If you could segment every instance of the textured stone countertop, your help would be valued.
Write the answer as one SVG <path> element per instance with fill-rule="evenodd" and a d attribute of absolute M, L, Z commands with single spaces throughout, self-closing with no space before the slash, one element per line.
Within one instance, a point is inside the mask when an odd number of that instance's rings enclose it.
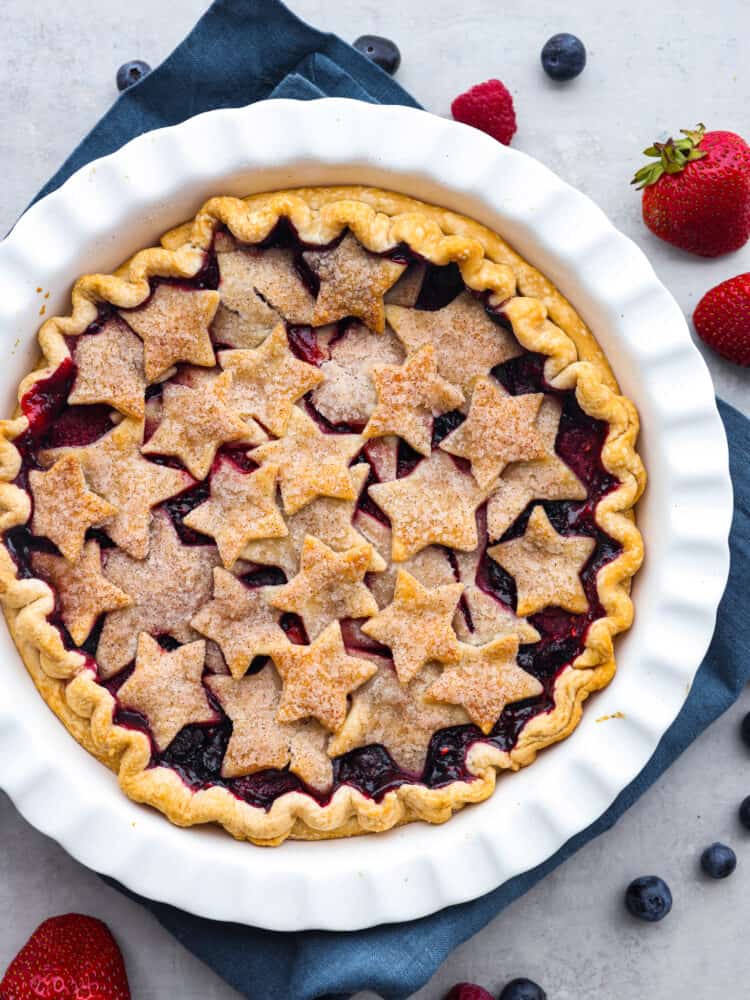
<path fill-rule="evenodd" d="M 627 185 L 648 142 L 703 119 L 710 127 L 750 131 L 750 62 L 747 58 L 750 10 L 745 0 L 714 0 L 707 18 L 705 0 L 617 1 L 580 0 L 570 6 L 547 0 L 499 4 L 496 0 L 336 0 L 289 0 L 297 14 L 350 40 L 363 33 L 381 33 L 396 39 L 404 56 L 399 78 L 431 112 L 446 115 L 454 94 L 489 76 L 501 77 L 514 93 L 520 126 L 513 145 L 535 156 L 594 199 L 648 254 L 658 274 L 689 315 L 704 290 L 726 277 L 750 269 L 750 246 L 729 258 L 705 261 L 674 251 L 650 235 L 640 220 L 639 199 Z M 750 913 L 750 836 L 736 822 L 736 805 L 750 790 L 750 757 L 738 741 L 737 725 L 750 703 L 747 693 L 729 714 L 703 735 L 612 831 L 595 841 L 453 954 L 417 998 L 436 1000 L 457 980 L 475 980 L 495 990 L 513 976 L 526 975 L 544 984 L 550 1000 L 674 1000 L 740 1000 L 750 968 L 746 929 Z M 0 113 L 3 183 L 0 187 L 0 231 L 6 231 L 36 191 L 116 96 L 114 77 L 118 64 L 135 57 L 156 64 L 176 45 L 208 4 L 202 0 L 130 0 L 126 5 L 114 0 L 5 0 L 0 7 L 0 52 L 3 66 Z M 238 995 L 177 944 L 143 909 L 118 894 L 27 825 L 0 793 L 0 970 L 4 967 L 37 923 L 49 915 L 74 909 L 100 916 L 111 925 L 122 944 L 136 1000 L 227 1000 Z M 637 925 L 622 912 L 622 890 L 632 876 L 659 873 L 669 881 L 675 898 L 674 911 L 661 926 Z M 546 79 L 539 66 L 539 48 L 552 33 L 568 30 L 578 34 L 588 46 L 589 66 L 578 80 L 563 88 Z M 738 872 L 726 883 L 708 883 L 698 875 L 698 854 L 717 838 L 735 845 L 739 856 Z M 750 413 L 747 373 L 708 357 L 719 394 Z"/>

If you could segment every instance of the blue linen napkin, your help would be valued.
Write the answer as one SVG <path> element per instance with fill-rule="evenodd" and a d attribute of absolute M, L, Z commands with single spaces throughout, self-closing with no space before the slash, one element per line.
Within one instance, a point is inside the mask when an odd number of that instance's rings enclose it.
<path fill-rule="evenodd" d="M 650 762 L 598 821 L 571 840 L 548 861 L 481 898 L 416 921 L 349 933 L 311 932 L 285 934 L 203 919 L 146 899 L 137 898 L 182 943 L 246 997 L 267 1000 L 311 1000 L 344 996 L 368 988 L 391 1000 L 403 1000 L 425 983 L 452 949 L 486 925 L 500 911 L 594 837 L 607 830 L 701 732 L 733 703 L 750 675 L 750 639 L 744 626 L 748 610 L 743 585 L 750 575 L 750 422 L 726 403 L 718 403 L 728 436 L 736 505 L 731 537 L 732 563 L 729 584 L 720 607 L 714 639 L 682 711 L 661 742 Z M 393 80 L 337 37 L 319 32 L 297 19 L 279 0 L 217 0 L 187 38 L 159 68 L 122 96 L 37 196 L 47 194 L 87 161 L 111 152 L 136 135 L 153 128 L 173 124 L 207 109 L 242 105 L 269 97 L 309 99 L 325 96 L 348 96 L 376 103 L 419 105 Z"/>

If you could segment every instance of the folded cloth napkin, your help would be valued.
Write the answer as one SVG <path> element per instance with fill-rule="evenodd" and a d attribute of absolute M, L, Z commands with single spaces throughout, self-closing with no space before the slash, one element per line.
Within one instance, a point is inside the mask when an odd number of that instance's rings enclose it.
<path fill-rule="evenodd" d="M 719 406 L 729 439 L 736 509 L 731 535 L 732 567 L 713 642 L 680 715 L 668 731 L 648 765 L 599 820 L 570 841 L 544 864 L 514 879 L 484 897 L 416 921 L 350 933 L 309 932 L 285 934 L 203 919 L 146 899 L 139 899 L 181 942 L 246 997 L 267 1000 L 300 1000 L 347 995 L 368 988 L 391 1000 L 406 998 L 426 982 L 452 949 L 486 925 L 500 911 L 595 836 L 608 829 L 698 735 L 734 702 L 750 674 L 750 640 L 746 629 L 747 605 L 743 584 L 750 576 L 750 421 L 721 401 Z M 393 80 L 335 36 L 320 33 L 297 19 L 277 0 L 217 0 L 187 38 L 157 70 L 122 96 L 39 194 L 52 190 L 74 171 L 93 158 L 109 153 L 140 132 L 175 123 L 210 108 L 242 105 L 268 97 L 312 98 L 337 95 L 359 98 L 366 101 L 417 106 L 415 101 Z"/>

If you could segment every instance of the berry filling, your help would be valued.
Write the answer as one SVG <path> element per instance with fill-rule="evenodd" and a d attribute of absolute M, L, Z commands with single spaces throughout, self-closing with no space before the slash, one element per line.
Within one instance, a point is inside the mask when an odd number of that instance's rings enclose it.
<path fill-rule="evenodd" d="M 416 308 L 424 310 L 435 311 L 445 307 L 452 301 L 465 289 L 458 266 L 452 263 L 444 267 L 428 264 L 416 304 Z"/>
<path fill-rule="evenodd" d="M 60 416 L 65 406 L 76 375 L 76 369 L 72 360 L 67 358 L 47 377 L 39 380 L 25 393 L 20 402 L 20 409 L 29 422 L 29 433 L 35 443 L 41 440 L 51 426 Z"/>
<path fill-rule="evenodd" d="M 160 277 L 152 279 L 150 283 L 152 291 L 160 284 L 173 284 L 187 289 L 208 290 L 215 290 L 219 287 L 220 277 L 217 256 L 212 250 L 206 253 L 204 264 L 201 269 L 194 277 L 189 279 Z"/>
<path fill-rule="evenodd" d="M 290 326 L 287 333 L 290 348 L 300 360 L 312 365 L 319 366 L 326 356 L 319 346 L 314 329 L 308 326 Z"/>
<path fill-rule="evenodd" d="M 189 513 L 209 499 L 210 493 L 210 485 L 208 481 L 195 484 L 176 496 L 163 503 L 181 540 L 186 545 L 201 545 L 212 544 L 213 540 L 209 537 L 184 525 L 184 519 Z"/>

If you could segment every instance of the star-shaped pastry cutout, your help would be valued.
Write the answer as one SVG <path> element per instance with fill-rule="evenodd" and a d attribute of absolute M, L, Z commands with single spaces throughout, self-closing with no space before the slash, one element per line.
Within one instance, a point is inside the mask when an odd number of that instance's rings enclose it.
<path fill-rule="evenodd" d="M 188 642 L 196 636 L 189 623 L 196 613 L 211 597 L 212 571 L 219 561 L 216 547 L 197 545 L 186 546 L 181 543 L 168 515 L 163 511 L 154 517 L 148 558 L 135 560 L 124 552 L 113 550 L 108 553 L 104 573 L 109 580 L 133 597 L 133 606 L 109 613 L 105 620 L 96 654 L 102 676 L 109 677 L 131 661 L 135 653 L 138 634 L 143 631 L 153 634 L 169 634 L 180 642 Z"/>
<path fill-rule="evenodd" d="M 82 335 L 75 340 L 75 361 L 77 372 L 68 400 L 71 405 L 101 403 L 109 405 L 126 415 L 139 419 L 144 416 L 146 382 L 144 368 L 144 350 L 142 342 L 123 321 L 114 316 L 105 322 L 98 333 Z"/>
<path fill-rule="evenodd" d="M 282 724 L 276 721 L 280 701 L 281 685 L 273 667 L 268 665 L 257 674 L 238 680 L 228 677 L 210 677 L 206 683 L 232 722 L 232 732 L 222 764 L 221 774 L 225 778 L 235 778 L 270 768 L 280 769 L 287 766 L 311 787 L 322 790 L 330 786 L 333 775 L 331 762 L 325 751 L 329 735 L 315 720 Z"/>
<path fill-rule="evenodd" d="M 272 539 L 287 536 L 288 530 L 275 499 L 278 468 L 270 463 L 248 474 L 239 469 L 231 460 L 224 459 L 219 463 L 210 480 L 210 499 L 192 510 L 183 520 L 187 527 L 215 538 L 224 566 L 231 569 L 247 542 L 253 539 Z"/>
<path fill-rule="evenodd" d="M 536 418 L 544 396 L 540 393 L 512 396 L 503 391 L 498 383 L 488 377 L 479 377 L 474 385 L 468 418 L 441 442 L 440 447 L 449 453 L 467 459 L 471 464 L 473 476 L 481 487 L 489 486 L 502 472 L 509 463 L 537 459 L 544 456 L 545 448 L 536 426 Z"/>
<path fill-rule="evenodd" d="M 354 693 L 350 710 L 342 727 L 331 739 L 328 752 L 332 756 L 338 756 L 358 747 L 380 744 L 385 747 L 398 766 L 418 777 L 422 775 L 429 746 L 436 732 L 449 727 L 468 724 L 470 720 L 465 711 L 459 706 L 431 703 L 425 699 L 425 692 L 438 676 L 440 668 L 435 664 L 428 664 L 407 686 L 400 683 L 389 660 L 380 661 L 375 677 Z"/>
<path fill-rule="evenodd" d="M 464 550 L 474 549 L 478 542 L 475 512 L 485 495 L 477 486 L 471 476 L 460 471 L 446 454 L 436 451 L 427 459 L 422 460 L 411 474 L 391 482 L 374 484 L 369 489 L 369 495 L 390 518 L 392 530 L 392 560 L 401 562 L 433 543 Z"/>
<path fill-rule="evenodd" d="M 500 538 L 521 513 L 532 499 L 557 500 L 579 500 L 587 498 L 587 490 L 572 470 L 555 452 L 555 443 L 561 415 L 561 406 L 557 400 L 546 396 L 541 406 L 537 420 L 537 428 L 544 450 L 544 456 L 530 461 L 515 463 L 506 468 L 487 506 L 487 528 L 490 539 Z"/>
<path fill-rule="evenodd" d="M 337 552 L 342 552 L 353 547 L 360 546 L 367 541 L 356 529 L 353 523 L 358 498 L 368 477 L 369 465 L 361 463 L 350 468 L 351 478 L 355 485 L 356 497 L 350 500 L 343 500 L 327 497 L 318 497 L 287 519 L 288 534 L 284 537 L 272 538 L 266 537 L 247 543 L 242 553 L 243 559 L 260 564 L 278 566 L 290 577 L 298 572 L 300 553 L 306 536 L 311 535 Z M 373 547 L 368 570 L 377 573 L 385 569 L 387 563 Z"/>
<path fill-rule="evenodd" d="M 378 403 L 363 433 L 364 438 L 398 435 L 409 443 L 415 450 L 424 455 L 430 455 L 433 420 L 434 416 L 454 409 L 464 402 L 463 393 L 440 376 L 436 367 L 434 346 L 427 344 L 420 348 L 400 366 L 377 365 L 372 368 L 372 377 L 377 391 Z"/>
<path fill-rule="evenodd" d="M 274 652 L 272 657 L 283 683 L 283 691 L 277 715 L 278 722 L 292 722 L 310 717 L 318 720 L 328 731 L 335 732 L 344 723 L 347 711 L 347 696 L 376 672 L 377 667 L 367 660 L 349 655 L 345 649 L 339 623 L 335 620 L 309 645 L 289 644 Z"/>
<path fill-rule="evenodd" d="M 433 311 L 412 309 L 394 305 L 386 307 L 386 315 L 389 323 L 411 354 L 426 344 L 434 344 L 438 370 L 443 377 L 469 394 L 477 377 L 488 374 L 493 367 L 522 353 L 521 347 L 511 334 L 492 320 L 481 302 L 465 292 L 441 309 Z"/>
<path fill-rule="evenodd" d="M 209 330 L 221 297 L 217 291 L 187 289 L 175 284 L 163 283 L 158 285 L 145 304 L 133 310 L 121 310 L 120 314 L 128 325 L 143 340 L 145 377 L 150 382 L 155 381 L 178 362 L 190 363 L 206 367 L 216 365 Z"/>
<path fill-rule="evenodd" d="M 117 508 L 87 487 L 80 460 L 74 455 L 68 454 L 58 459 L 47 472 L 32 470 L 29 474 L 29 484 L 34 501 L 31 528 L 34 533 L 49 538 L 69 561 L 76 562 L 82 550 L 86 531 L 93 526 L 99 526 L 117 514 Z"/>
<path fill-rule="evenodd" d="M 371 374 L 374 365 L 381 364 L 399 365 L 404 361 L 405 353 L 402 344 L 390 330 L 378 335 L 359 322 L 352 322 L 346 325 L 346 329 L 332 340 L 328 348 L 329 358 L 321 363 L 320 370 L 325 379 L 312 391 L 311 400 L 317 411 L 333 424 L 344 423 L 361 426 L 365 424 L 377 405 L 377 394 Z"/>
<path fill-rule="evenodd" d="M 207 476 L 218 448 L 225 443 L 244 441 L 254 445 L 266 437 L 255 423 L 244 421 L 230 405 L 232 378 L 231 373 L 224 373 L 209 382 L 194 388 L 174 383 L 167 384 L 162 392 L 163 406 L 161 422 L 152 436 L 142 449 L 143 454 L 171 455 L 179 458 L 195 478 L 200 480 Z"/>
<path fill-rule="evenodd" d="M 588 608 L 588 602 L 580 577 L 581 571 L 594 550 L 596 540 L 583 536 L 563 536 L 556 532 L 542 506 L 536 505 L 530 517 L 524 535 L 488 548 L 488 555 L 515 579 L 517 594 L 517 615 L 532 615 L 548 606 L 556 606 L 575 614 L 584 613 Z"/>
<path fill-rule="evenodd" d="M 221 279 L 219 289 L 223 306 L 233 311 L 247 326 L 254 323 L 257 328 L 258 321 L 268 323 L 267 317 L 258 309 L 261 304 L 272 318 L 269 326 L 275 326 L 280 316 L 295 325 L 311 325 L 315 300 L 298 276 L 295 266 L 293 250 L 281 248 L 269 248 L 264 250 L 242 249 L 217 254 Z"/>
<path fill-rule="evenodd" d="M 362 625 L 362 632 L 390 649 L 400 683 L 408 683 L 426 663 L 432 660 L 452 664 L 459 659 L 459 644 L 451 623 L 464 586 L 460 583 L 429 589 L 421 585 L 418 580 L 402 568 L 398 574 L 392 603 Z"/>
<path fill-rule="evenodd" d="M 138 638 L 135 668 L 132 674 L 118 690 L 117 699 L 121 706 L 140 712 L 147 718 L 153 741 L 159 753 L 164 751 L 185 725 L 216 722 L 217 716 L 209 703 L 202 679 L 205 656 L 205 642 L 201 640 L 187 644 L 169 652 L 162 649 L 156 640 L 143 631 Z"/>
<path fill-rule="evenodd" d="M 89 485 L 117 509 L 117 513 L 105 524 L 105 530 L 114 543 L 136 559 L 143 559 L 148 551 L 151 508 L 189 487 L 192 481 L 187 473 L 151 462 L 143 458 L 140 451 L 144 430 L 144 422 L 127 418 L 89 446 L 67 449 L 63 452 L 79 458 Z M 55 458 L 62 450 L 42 453 L 42 459 Z"/>
<path fill-rule="evenodd" d="M 322 433 L 314 422 L 299 407 L 293 407 L 285 437 L 261 445 L 250 453 L 250 457 L 259 464 L 272 463 L 279 467 L 279 480 L 284 511 L 288 516 L 295 513 L 318 496 L 328 496 L 345 500 L 355 500 L 358 493 L 348 465 L 364 443 L 360 435 Z"/>
<path fill-rule="evenodd" d="M 105 612 L 127 607 L 132 603 L 130 596 L 102 576 L 99 544 L 90 540 L 85 546 L 79 560 L 73 565 L 65 559 L 48 553 L 36 552 L 32 553 L 32 564 L 34 571 L 51 584 L 59 601 L 62 620 L 74 643 L 79 646 L 85 642 L 100 615 Z"/>
<path fill-rule="evenodd" d="M 275 590 L 269 602 L 280 610 L 298 614 L 303 621 L 309 639 L 319 636 L 330 622 L 343 618 L 365 618 L 377 613 L 378 609 L 375 600 L 363 580 L 372 560 L 372 547 L 366 543 L 338 553 L 314 537 L 307 535 L 302 547 L 299 572 L 291 581 Z"/>
<path fill-rule="evenodd" d="M 404 271 L 405 266 L 365 250 L 351 233 L 347 234 L 336 247 L 328 250 L 310 251 L 303 253 L 304 260 L 319 279 L 320 285 L 312 320 L 312 326 L 324 325 L 350 316 L 359 318 L 369 327 L 378 333 L 382 333 L 385 325 L 385 316 L 383 300 L 384 293 L 394 284 Z"/>
<path fill-rule="evenodd" d="M 481 647 L 471 646 L 462 646 L 462 657 L 456 665 L 446 668 L 438 679 L 432 684 L 427 693 L 429 700 L 462 706 L 476 725 L 486 734 L 490 733 L 506 705 L 538 696 L 543 693 L 543 687 L 537 679 L 519 667 L 516 661 L 519 644 L 516 636 L 503 636 Z"/>
<path fill-rule="evenodd" d="M 192 627 L 219 645 L 232 676 L 238 678 L 243 677 L 255 656 L 269 655 L 274 649 L 288 641 L 285 634 L 278 624 L 279 614 L 269 606 L 269 598 L 275 588 L 267 587 L 251 588 L 223 568 L 217 567 L 213 570 L 214 592 L 213 599 L 203 606 L 191 620 Z"/>
<path fill-rule="evenodd" d="M 231 406 L 241 415 L 255 418 L 274 435 L 281 436 L 286 430 L 294 403 L 323 380 L 324 376 L 318 368 L 297 359 L 290 349 L 285 327 L 280 323 L 257 349 L 224 351 L 219 353 L 219 362 L 224 370 L 232 373 Z"/>

